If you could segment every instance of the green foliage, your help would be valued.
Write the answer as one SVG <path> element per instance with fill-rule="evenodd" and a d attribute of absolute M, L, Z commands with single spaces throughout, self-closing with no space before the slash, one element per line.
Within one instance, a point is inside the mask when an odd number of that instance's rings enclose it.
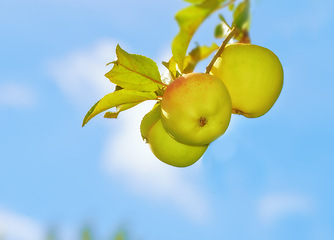
<path fill-rule="evenodd" d="M 116 112 L 108 113 L 106 117 L 117 117 L 118 113 L 136 105 L 146 100 L 153 100 L 157 99 L 157 95 L 153 92 L 145 92 L 134 90 L 122 89 L 106 95 L 100 100 L 95 104 L 93 106 L 88 112 L 85 117 L 83 122 L 83 126 L 92 118 L 98 114 L 107 110 L 114 107 L 117 107 Z"/>
<path fill-rule="evenodd" d="M 154 61 L 146 57 L 139 55 L 134 54 L 130 54 L 124 51 L 118 44 L 116 48 L 117 61 L 113 62 L 114 66 L 109 72 L 105 75 L 111 82 L 116 84 L 123 88 L 132 90 L 143 91 L 155 91 L 163 86 L 158 68 Z"/>
<path fill-rule="evenodd" d="M 82 229 L 81 236 L 81 240 L 93 240 L 91 229 L 88 227 L 86 227 Z"/>
<path fill-rule="evenodd" d="M 214 43 L 213 42 L 211 46 L 198 46 L 193 49 L 185 58 L 184 62 L 185 67 L 183 71 L 183 73 L 189 73 L 193 72 L 197 64 L 201 61 L 205 59 L 209 56 L 216 50 L 220 47 L 216 44 Z"/>
<path fill-rule="evenodd" d="M 251 19 L 250 8 L 250 4 L 249 0 L 244 0 L 243 2 L 239 3 L 239 4 L 235 9 L 233 15 L 233 19 L 232 26 L 237 28 L 239 33 L 235 37 L 236 40 L 240 42 L 248 43 L 250 42 L 249 33 Z"/>
<path fill-rule="evenodd" d="M 181 72 L 180 69 L 179 69 L 174 57 L 170 57 L 172 58 L 167 62 L 162 62 L 162 63 L 169 71 L 170 76 L 172 80 L 176 79 L 177 77 L 181 76 Z"/>
<path fill-rule="evenodd" d="M 82 126 L 95 116 L 103 112 L 107 111 L 104 115 L 105 118 L 117 118 L 120 112 L 127 110 L 147 100 L 154 100 L 158 102 L 155 106 L 143 119 L 141 125 L 141 135 L 145 141 L 149 129 L 155 121 L 159 118 L 158 111 L 160 107 L 159 101 L 163 95 L 165 90 L 169 83 L 183 74 L 193 72 L 199 62 L 204 60 L 219 48 L 214 42 L 211 46 L 204 46 L 198 45 L 187 54 L 188 47 L 195 33 L 204 21 L 211 15 L 218 10 L 227 7 L 233 12 L 233 20 L 230 26 L 222 14 L 219 15 L 220 23 L 216 26 L 214 34 L 215 38 L 224 38 L 226 43 L 232 37 L 242 42 L 250 42 L 248 34 L 250 23 L 250 5 L 249 0 L 244 0 L 236 4 L 234 0 L 226 1 L 228 0 L 183 0 L 191 4 L 189 6 L 176 13 L 175 18 L 179 26 L 179 31 L 173 40 L 171 46 L 172 56 L 168 62 L 161 62 L 169 70 L 169 75 L 167 79 L 162 79 L 157 64 L 149 58 L 140 55 L 128 53 L 117 44 L 116 51 L 117 60 L 108 64 L 113 64 L 112 69 L 105 75 L 110 81 L 116 85 L 115 91 L 106 95 L 91 107 L 84 118 Z M 217 54 L 222 51 L 218 51 L 215 56 L 211 61 L 207 69 L 212 65 L 215 60 Z"/>
<path fill-rule="evenodd" d="M 231 28 L 223 16 L 223 15 L 220 14 L 219 17 L 221 21 L 221 23 L 220 23 L 216 26 L 214 34 L 216 38 L 226 38 L 229 33 L 231 30 Z"/>
<path fill-rule="evenodd" d="M 199 27 L 207 17 L 220 8 L 225 0 L 207 0 L 203 1 L 189 1 L 194 4 L 181 10 L 174 16 L 180 28 L 179 32 L 172 42 L 172 53 L 175 60 L 178 65 L 180 70 L 183 71 L 184 67 L 184 61 L 189 44 L 193 36 Z"/>
<path fill-rule="evenodd" d="M 240 30 L 249 29 L 250 21 L 250 5 L 249 0 L 244 0 L 246 1 L 241 2 L 236 8 L 233 15 L 233 21 L 232 26 L 234 26 L 238 28 Z"/>

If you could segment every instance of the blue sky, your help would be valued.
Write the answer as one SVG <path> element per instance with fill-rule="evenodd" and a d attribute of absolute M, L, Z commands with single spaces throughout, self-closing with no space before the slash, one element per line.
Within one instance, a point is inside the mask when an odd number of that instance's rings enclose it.
<path fill-rule="evenodd" d="M 200 161 L 185 170 L 168 166 L 155 159 L 141 139 L 139 131 L 140 120 L 152 103 L 142 105 L 121 115 L 118 120 L 108 120 L 98 116 L 81 129 L 81 122 L 88 109 L 103 95 L 112 91 L 113 87 L 103 75 L 110 69 L 105 64 L 115 59 L 114 49 L 118 42 L 128 52 L 145 55 L 158 62 L 168 60 L 170 53 L 170 42 L 179 30 L 172 16 L 187 4 L 180 0 L 161 1 L 145 0 L 140 1 L 88 0 L 1 0 L 0 7 L 0 235 L 6 240 L 41 240 L 47 229 L 56 225 L 62 240 L 74 240 L 81 226 L 90 223 L 99 239 L 104 239 L 121 227 L 127 228 L 131 239 L 154 240 L 253 239 L 276 240 L 280 239 L 325 240 L 334 239 L 333 146 L 334 99 L 332 29 L 334 3 L 330 0 L 314 1 L 270 1 L 260 0 L 252 2 L 252 18 L 251 35 L 253 43 L 271 49 L 281 60 L 285 75 L 283 90 L 276 104 L 268 114 L 258 119 L 248 119 L 234 115 L 227 133 L 213 143 Z M 209 19 L 194 37 L 200 43 L 211 44 L 213 28 L 218 19 L 214 17 Z M 205 63 L 196 70 L 204 71 Z"/>

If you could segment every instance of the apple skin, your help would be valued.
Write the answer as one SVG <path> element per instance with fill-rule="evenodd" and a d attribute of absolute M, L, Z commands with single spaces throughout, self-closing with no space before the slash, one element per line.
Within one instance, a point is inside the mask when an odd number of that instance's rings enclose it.
<path fill-rule="evenodd" d="M 170 165 L 177 167 L 187 167 L 193 164 L 198 160 L 199 160 L 204 153 L 208 147 L 208 145 L 202 146 L 192 146 L 183 144 L 178 142 L 169 135 L 165 130 L 162 124 L 161 120 L 158 120 L 152 127 L 149 131 L 147 138 L 148 143 L 154 155 L 163 162 Z"/>
<path fill-rule="evenodd" d="M 217 60 L 211 70 L 211 74 L 221 79 L 230 93 L 232 104 L 232 113 L 244 115 L 245 117 L 252 118 L 260 117 L 270 110 L 278 98 L 283 86 L 283 69 L 279 59 L 273 52 L 266 48 L 255 45 L 238 43 L 236 44 L 231 44 L 226 46 L 221 56 Z"/>
<path fill-rule="evenodd" d="M 231 100 L 228 92 L 221 80 L 211 75 L 202 73 L 188 73 L 172 81 L 165 91 L 161 103 L 161 120 L 164 127 L 169 134 L 177 141 L 189 145 L 207 145 L 222 135 L 228 127 L 231 117 L 232 111 Z"/>

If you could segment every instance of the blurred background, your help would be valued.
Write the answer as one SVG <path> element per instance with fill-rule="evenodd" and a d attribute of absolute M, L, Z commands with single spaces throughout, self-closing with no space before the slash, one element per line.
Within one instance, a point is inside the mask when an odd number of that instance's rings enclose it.
<path fill-rule="evenodd" d="M 41 240 L 48 239 L 71 240 L 80 239 L 87 226 L 95 240 L 113 239 L 121 230 L 129 240 L 201 240 L 205 239 L 304 240 L 334 240 L 333 143 L 334 101 L 333 42 L 334 3 L 330 0 L 279 1 L 257 0 L 251 2 L 252 23 L 250 33 L 252 43 L 269 48 L 280 58 L 285 72 L 285 83 L 280 97 L 270 112 L 257 120 L 234 115 L 227 133 L 213 143 L 200 161 L 185 169 L 171 167 L 156 159 L 141 139 L 139 128 L 141 118 L 151 107 L 152 103 L 145 104 L 120 114 L 117 120 L 103 119 L 102 115 L 97 116 L 82 129 L 81 125 L 84 115 L 95 102 L 115 88 L 104 75 L 111 68 L 105 64 L 115 59 L 115 47 L 118 42 L 127 52 L 148 56 L 158 63 L 162 71 L 161 61 L 167 61 L 171 55 L 170 43 L 179 30 L 173 15 L 188 4 L 180 0 L 159 1 L 153 0 L 79 0 L 0 0 L 0 240 Z M 212 44 L 214 27 L 220 19 L 214 14 L 197 32 L 190 47 L 194 47 L 196 41 L 201 44 Z M 195 70 L 203 72 L 208 62 L 204 62 Z M 230 12 L 223 10 L 223 14 L 229 19 Z"/>

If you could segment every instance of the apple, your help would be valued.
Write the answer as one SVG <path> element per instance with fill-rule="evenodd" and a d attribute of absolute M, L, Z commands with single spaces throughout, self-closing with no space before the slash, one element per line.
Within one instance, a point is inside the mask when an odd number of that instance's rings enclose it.
<path fill-rule="evenodd" d="M 249 44 L 238 43 L 236 44 L 231 44 L 226 46 L 221 56 L 217 60 L 211 70 L 211 74 L 221 79 L 230 93 L 232 104 L 232 113 L 244 115 L 245 117 L 252 118 L 260 117 L 270 110 L 278 98 L 282 89 L 283 83 L 283 69 L 279 59 L 273 52 L 266 48 L 260 46 Z"/>
<path fill-rule="evenodd" d="M 189 145 L 207 145 L 222 135 L 228 127 L 232 112 L 231 100 L 228 92 L 222 81 L 218 78 L 209 74 L 201 73 L 190 73 L 179 77 L 169 84 L 164 93 L 161 102 L 161 120 L 164 127 L 169 134 L 177 141 Z"/>
<path fill-rule="evenodd" d="M 178 142 L 169 135 L 165 130 L 162 124 L 161 120 L 158 120 L 151 128 L 148 133 L 147 137 L 147 141 L 154 155 L 163 162 L 170 165 L 177 167 L 185 167 L 189 166 L 193 164 L 198 160 L 199 160 L 204 153 L 208 147 L 208 145 L 202 146 L 192 146 L 183 144 Z"/>

